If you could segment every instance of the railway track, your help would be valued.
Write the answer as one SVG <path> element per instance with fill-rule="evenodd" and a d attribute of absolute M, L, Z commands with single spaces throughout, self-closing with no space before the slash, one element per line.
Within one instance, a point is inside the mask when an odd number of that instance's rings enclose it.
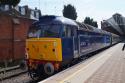
<path fill-rule="evenodd" d="M 16 67 L 5 68 L 0 70 L 0 81 L 11 78 L 12 77 L 14 77 L 27 72 L 27 70 L 25 69 L 20 69 L 20 67 L 18 66 L 14 66 Z"/>
<path fill-rule="evenodd" d="M 21 67 L 18 66 L 14 66 L 16 67 L 8 68 L 0 70 L 0 83 L 36 83 L 42 80 L 43 79 L 36 80 L 32 80 L 28 74 L 27 69 L 23 70 L 19 68 Z"/>
<path fill-rule="evenodd" d="M 28 83 L 32 82 L 32 79 L 26 74 L 28 73 L 25 73 L 21 74 L 17 76 L 12 77 L 4 80 L 0 81 L 0 83 Z"/>

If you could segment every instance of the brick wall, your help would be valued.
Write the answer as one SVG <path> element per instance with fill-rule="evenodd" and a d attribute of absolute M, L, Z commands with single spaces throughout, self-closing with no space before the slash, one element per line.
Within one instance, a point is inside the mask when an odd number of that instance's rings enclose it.
<path fill-rule="evenodd" d="M 0 61 L 2 61 L 6 59 L 9 60 L 15 60 L 23 58 L 25 55 L 25 40 L 27 36 L 27 31 L 29 27 L 33 21 L 33 20 L 25 18 L 20 17 L 16 17 L 6 14 L 4 14 L 0 13 L 0 19 L 1 17 L 0 22 Z"/>

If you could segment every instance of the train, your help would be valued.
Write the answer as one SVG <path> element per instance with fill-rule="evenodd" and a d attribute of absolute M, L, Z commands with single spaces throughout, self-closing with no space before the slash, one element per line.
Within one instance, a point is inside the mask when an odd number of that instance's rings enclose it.
<path fill-rule="evenodd" d="M 87 24 L 81 23 L 61 16 L 47 15 L 49 16 L 44 16 L 40 17 L 38 21 L 34 22 L 29 29 L 27 36 L 26 43 L 26 52 L 28 71 L 31 77 L 31 78 L 40 77 L 45 75 L 50 76 L 59 71 L 60 69 L 76 60 L 80 59 L 79 58 L 87 56 L 88 53 L 94 52 L 101 49 L 108 47 L 119 42 L 120 40 L 119 36 L 115 34 L 105 31 L 89 25 Z"/>

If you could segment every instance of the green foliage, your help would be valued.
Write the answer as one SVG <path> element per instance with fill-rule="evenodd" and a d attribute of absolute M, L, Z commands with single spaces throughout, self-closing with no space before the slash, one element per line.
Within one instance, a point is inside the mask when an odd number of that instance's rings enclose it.
<path fill-rule="evenodd" d="M 20 0 L 0 0 L 0 4 L 5 5 L 7 4 L 11 6 L 15 6 L 14 7 L 19 4 Z"/>
<path fill-rule="evenodd" d="M 96 21 L 94 21 L 93 24 L 94 27 L 98 27 L 98 25 Z"/>
<path fill-rule="evenodd" d="M 95 21 L 91 18 L 90 17 L 86 17 L 84 21 L 84 23 L 91 25 L 95 27 L 98 27 L 97 21 Z"/>
<path fill-rule="evenodd" d="M 77 18 L 77 13 L 75 7 L 70 4 L 66 5 L 68 6 L 64 5 L 63 14 L 63 16 L 71 19 L 76 20 Z"/>

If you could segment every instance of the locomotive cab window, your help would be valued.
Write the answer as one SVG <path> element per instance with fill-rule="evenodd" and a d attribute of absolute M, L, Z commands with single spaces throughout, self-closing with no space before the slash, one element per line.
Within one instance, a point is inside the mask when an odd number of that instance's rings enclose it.
<path fill-rule="evenodd" d="M 31 26 L 28 34 L 28 38 L 39 38 L 41 33 L 41 29 L 36 27 L 37 26 L 32 26 L 32 28 Z"/>
<path fill-rule="evenodd" d="M 41 28 L 43 29 L 42 32 L 43 37 L 59 37 L 60 35 L 60 33 L 61 25 L 51 24 L 53 25 L 43 25 Z"/>
<path fill-rule="evenodd" d="M 28 35 L 29 38 L 34 37 L 34 38 L 43 37 L 56 37 L 56 38 L 60 36 L 60 33 L 61 25 L 55 24 L 47 24 L 49 25 L 45 25 L 33 26 L 31 27 L 29 32 Z"/>

